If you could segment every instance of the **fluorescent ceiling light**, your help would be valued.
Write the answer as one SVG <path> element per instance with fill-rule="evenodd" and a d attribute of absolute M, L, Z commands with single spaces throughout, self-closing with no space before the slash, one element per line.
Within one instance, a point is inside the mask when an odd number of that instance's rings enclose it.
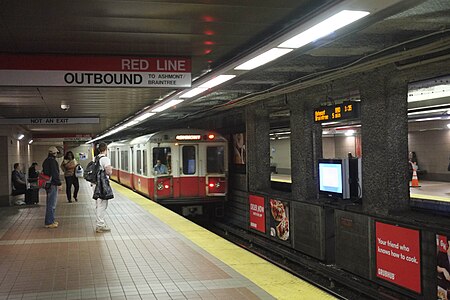
<path fill-rule="evenodd" d="M 441 112 L 442 113 L 450 114 L 450 110 L 447 109 L 447 108 L 444 108 L 440 109 L 436 109 L 428 110 L 418 111 L 408 112 L 408 116 L 424 114 L 437 113 Z"/>
<path fill-rule="evenodd" d="M 198 88 L 194 88 L 185 93 L 180 96 L 180 98 L 190 98 L 202 93 L 207 90 L 207 88 L 203 88 L 197 87 Z"/>
<path fill-rule="evenodd" d="M 236 77 L 236 75 L 220 75 L 216 77 L 199 86 L 199 88 L 211 88 L 221 84 Z"/>
<path fill-rule="evenodd" d="M 449 118 L 439 117 L 431 117 L 427 118 L 424 118 L 411 120 L 416 122 L 427 121 L 442 120 L 448 119 Z"/>
<path fill-rule="evenodd" d="M 450 85 L 448 84 L 440 84 L 442 85 L 438 85 L 430 87 L 421 88 L 409 91 L 408 94 L 408 102 L 413 102 L 434 99 L 448 97 L 450 97 Z"/>
<path fill-rule="evenodd" d="M 294 49 L 287 49 L 273 48 L 257 56 L 238 66 L 233 69 L 237 70 L 251 70 L 265 64 L 278 58 L 292 51 Z"/>
<path fill-rule="evenodd" d="M 280 44 L 278 47 L 285 48 L 299 48 L 323 37 L 339 29 L 364 17 L 370 14 L 369 12 L 365 11 L 359 11 L 343 10 L 338 13 L 325 20 Z"/>
<path fill-rule="evenodd" d="M 130 127 L 135 125 L 139 123 L 139 121 L 133 120 L 124 124 L 125 127 Z"/>
<path fill-rule="evenodd" d="M 21 133 L 18 137 L 18 140 L 22 140 L 24 137 L 23 133 L 22 135 Z"/>
<path fill-rule="evenodd" d="M 135 120 L 139 122 L 140 122 L 147 119 L 148 118 L 156 114 L 154 113 L 147 113 L 149 112 L 145 113 L 139 116 L 134 119 Z"/>
<path fill-rule="evenodd" d="M 185 100 L 176 99 L 174 99 L 152 110 L 152 112 L 157 113 L 157 112 L 161 112 L 167 109 L 180 103 L 184 101 Z"/>
<path fill-rule="evenodd" d="M 31 139 L 28 143 L 28 144 L 32 144 L 33 143 L 33 139 Z"/>
<path fill-rule="evenodd" d="M 346 136 L 354 136 L 352 135 L 356 132 L 353 130 L 347 130 L 345 133 Z"/>

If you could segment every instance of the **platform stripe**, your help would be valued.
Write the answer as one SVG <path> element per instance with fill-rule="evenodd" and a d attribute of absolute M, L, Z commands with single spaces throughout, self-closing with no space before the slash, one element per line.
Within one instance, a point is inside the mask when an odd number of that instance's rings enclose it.
<path fill-rule="evenodd" d="M 256 284 L 277 299 L 335 299 L 335 298 L 314 286 L 310 284 L 253 254 L 231 243 L 209 231 L 185 219 L 171 211 L 128 189 L 115 183 L 112 183 L 114 190 L 120 193 L 134 202 L 169 226 L 224 263 L 228 265 L 236 271 Z"/>

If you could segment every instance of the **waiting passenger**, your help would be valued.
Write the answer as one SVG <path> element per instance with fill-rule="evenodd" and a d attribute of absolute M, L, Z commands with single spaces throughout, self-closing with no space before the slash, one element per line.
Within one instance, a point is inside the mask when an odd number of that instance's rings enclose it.
<path fill-rule="evenodd" d="M 156 161 L 156 165 L 154 166 L 154 170 L 155 174 L 166 174 L 168 173 L 168 169 L 167 168 L 164 164 L 163 165 L 159 159 Z"/>
<path fill-rule="evenodd" d="M 29 169 L 28 170 L 28 182 L 33 183 L 37 183 L 38 179 L 39 173 L 36 169 L 37 164 L 38 166 L 37 162 L 33 162 Z"/>
<path fill-rule="evenodd" d="M 72 203 L 71 196 L 72 198 L 71 192 L 71 188 L 73 184 L 74 187 L 74 192 L 73 196 L 75 201 L 78 202 L 77 197 L 79 189 L 79 183 L 78 179 L 75 175 L 75 170 L 78 163 L 75 159 L 73 154 L 72 151 L 68 151 L 64 157 L 64 159 L 62 163 L 61 164 L 61 168 L 64 172 L 64 175 L 66 183 L 66 193 L 67 199 L 69 203 Z"/>
<path fill-rule="evenodd" d="M 12 172 L 11 176 L 12 190 L 12 194 L 13 196 L 23 194 L 27 193 L 26 192 L 27 187 L 26 183 L 25 174 L 20 170 L 20 166 L 19 162 L 14 164 L 14 169 Z"/>
<path fill-rule="evenodd" d="M 411 153 L 410 151 L 408 156 L 409 162 L 408 166 L 409 170 L 409 181 L 411 181 L 413 176 L 413 171 L 416 170 L 417 172 L 418 168 L 418 161 L 416 153 L 412 151 Z"/>
<path fill-rule="evenodd" d="M 103 142 L 99 144 L 98 151 L 99 153 L 96 159 L 99 165 L 99 171 L 96 177 L 97 178 L 94 191 L 93 198 L 96 202 L 96 233 L 108 232 L 111 230 L 106 224 L 105 220 L 106 210 L 108 206 L 108 201 L 114 197 L 113 192 L 109 184 L 109 177 L 112 173 L 112 169 L 111 162 L 110 158 L 106 156 L 107 154 L 107 144 Z"/>
<path fill-rule="evenodd" d="M 61 186 L 60 175 L 58 163 L 56 160 L 56 157 L 58 153 L 58 149 L 54 146 L 50 146 L 48 150 L 48 157 L 44 161 L 42 165 L 43 169 L 42 170 L 43 174 L 51 177 L 51 184 L 46 190 L 47 197 L 46 198 L 46 204 L 45 227 L 48 228 L 58 228 L 58 223 L 55 219 L 55 212 L 57 203 L 58 191 L 58 186 Z"/>

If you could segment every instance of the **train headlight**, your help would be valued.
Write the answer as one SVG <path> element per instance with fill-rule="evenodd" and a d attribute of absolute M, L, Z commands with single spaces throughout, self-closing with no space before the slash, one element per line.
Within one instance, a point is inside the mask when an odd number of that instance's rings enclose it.
<path fill-rule="evenodd" d="M 211 182 L 207 185 L 211 188 L 215 188 L 213 187 L 218 188 L 221 186 L 220 183 L 221 182 L 217 182 L 215 183 Z"/>

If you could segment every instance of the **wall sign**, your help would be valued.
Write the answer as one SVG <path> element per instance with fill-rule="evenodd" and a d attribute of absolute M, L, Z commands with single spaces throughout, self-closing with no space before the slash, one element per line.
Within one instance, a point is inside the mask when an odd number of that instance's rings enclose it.
<path fill-rule="evenodd" d="M 419 231 L 397 226 L 387 224 L 379 222 L 375 222 L 376 226 L 376 275 L 377 277 L 421 294 L 421 265 L 420 242 Z"/>
<path fill-rule="evenodd" d="M 250 224 L 249 222 L 249 224 L 251 229 L 254 229 L 263 233 L 267 232 L 266 231 L 265 224 L 265 198 L 261 196 L 251 195 L 250 194 L 249 199 Z"/>
<path fill-rule="evenodd" d="M 0 119 L 0 125 L 9 124 L 34 125 L 58 125 L 81 124 L 99 124 L 99 118 L 12 118 L 10 119 Z"/>
<path fill-rule="evenodd" d="M 191 87 L 191 59 L 178 57 L 157 57 L 153 58 L 143 57 L 99 56 L 76 56 L 54 55 L 15 55 L 1 54 L 0 59 L 0 86 L 42 86 L 85 87 Z"/>
<path fill-rule="evenodd" d="M 314 109 L 314 122 L 327 122 L 336 121 L 344 119 L 348 119 L 359 118 L 360 114 L 360 102 L 351 101 L 347 101 L 340 104 L 329 106 L 325 106 Z"/>

